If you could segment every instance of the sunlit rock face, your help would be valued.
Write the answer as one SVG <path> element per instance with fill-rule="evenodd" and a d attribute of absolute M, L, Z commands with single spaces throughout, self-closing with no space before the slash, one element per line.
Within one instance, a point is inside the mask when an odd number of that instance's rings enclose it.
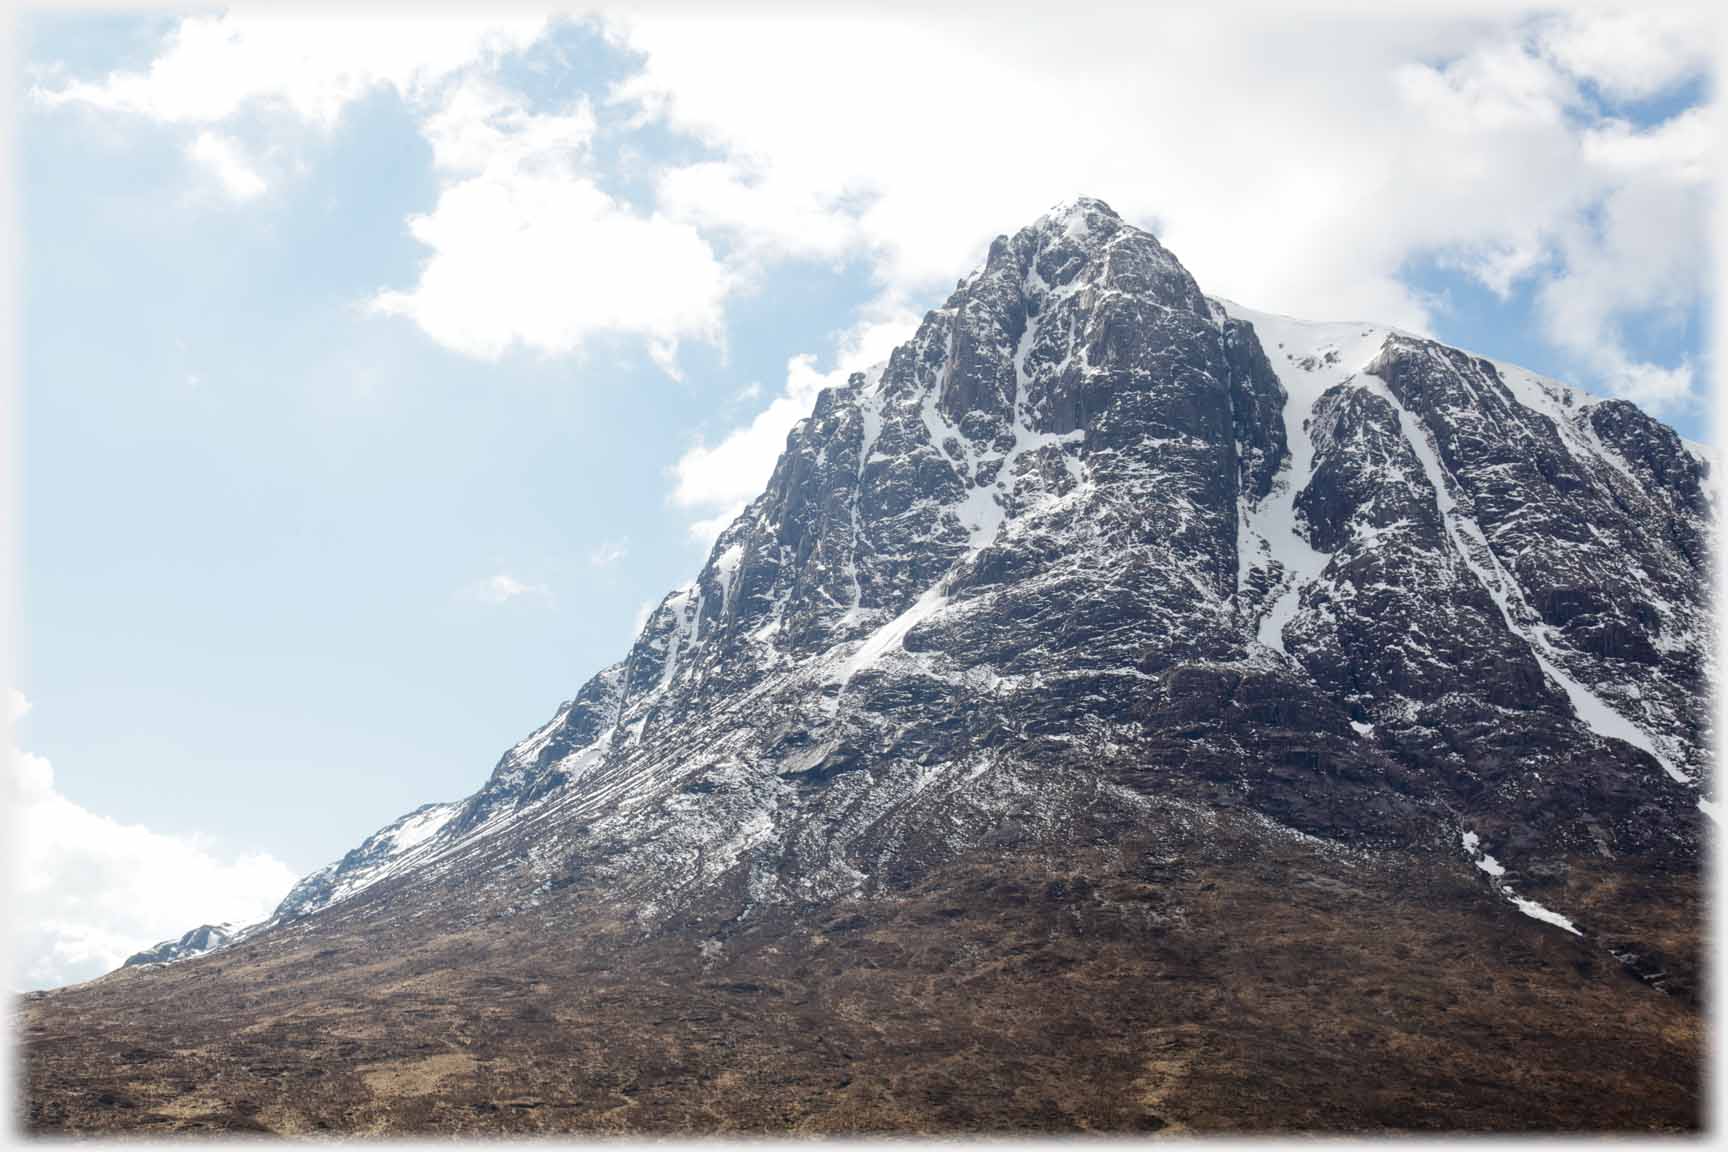
<path fill-rule="evenodd" d="M 651 928 L 725 890 L 756 906 L 802 907 L 898 890 L 941 862 L 983 845 L 1062 845 L 1134 828 L 1160 805 L 1252 812 L 1274 834 L 1496 861 L 1483 897 L 1562 901 L 1568 858 L 1580 852 L 1694 869 L 1707 762 L 1709 468 L 1701 452 L 1625 401 L 1602 401 L 1520 370 L 1374 324 L 1296 322 L 1208 298 L 1169 250 L 1096 200 L 1080 199 L 993 243 L 986 259 L 886 362 L 823 394 L 793 432 L 764 492 L 719 536 L 701 573 L 661 601 L 630 650 L 504 757 L 474 797 L 418 809 L 298 886 L 269 924 L 292 922 L 371 892 L 388 906 L 429 900 L 470 918 L 531 906 L 551 888 L 588 889 Z"/>

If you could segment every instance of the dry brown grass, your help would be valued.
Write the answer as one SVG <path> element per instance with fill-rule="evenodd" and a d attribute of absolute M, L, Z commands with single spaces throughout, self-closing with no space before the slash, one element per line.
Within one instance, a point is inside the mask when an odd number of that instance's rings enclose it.
<path fill-rule="evenodd" d="M 1328 853 L 1222 822 L 1202 835 L 1161 827 L 1055 859 L 979 854 L 937 869 L 893 898 L 790 913 L 718 902 L 668 932 L 643 938 L 632 922 L 578 888 L 532 916 L 497 918 L 482 931 L 443 931 L 433 916 L 394 923 L 329 916 L 303 935 L 266 939 L 168 969 L 128 972 L 28 1003 L 22 1016 L 29 1124 L 37 1132 L 267 1130 L 282 1133 L 807 1132 L 1691 1131 L 1700 1123 L 1703 1024 L 1695 995 L 1663 993 L 1632 978 L 1603 948 L 1519 915 L 1466 862 Z M 1678 968 L 1696 968 L 1696 877 L 1639 873 L 1627 862 L 1594 859 L 1575 868 L 1564 899 L 1610 936 L 1658 936 Z M 1628 895 L 1660 893 L 1661 909 L 1625 910 Z"/>

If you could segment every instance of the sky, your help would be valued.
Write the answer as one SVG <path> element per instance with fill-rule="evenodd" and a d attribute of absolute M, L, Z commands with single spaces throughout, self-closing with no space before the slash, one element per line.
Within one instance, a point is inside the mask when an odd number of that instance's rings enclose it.
<path fill-rule="evenodd" d="M 10 417 L 21 493 L 11 783 L 20 987 L 90 979 L 138 949 L 206 922 L 258 920 L 304 875 L 412 807 L 473 792 L 501 754 L 627 648 L 644 607 L 698 570 L 714 534 L 764 483 L 789 428 L 824 386 L 885 356 L 1004 233 L 1072 195 L 1096 195 L 1164 240 L 1210 294 L 1297 317 L 1390 322 L 1645 405 L 1694 440 L 1709 439 L 1708 229 L 1717 114 L 1709 73 L 1716 30 L 1685 9 L 1399 12 L 1396 19 L 1274 11 L 948 13 L 890 6 L 852 17 L 781 8 L 754 16 L 648 5 L 628 12 L 438 9 L 427 19 L 355 7 L 30 13 L 21 20 L 14 175 L 22 228 L 22 385 Z"/>

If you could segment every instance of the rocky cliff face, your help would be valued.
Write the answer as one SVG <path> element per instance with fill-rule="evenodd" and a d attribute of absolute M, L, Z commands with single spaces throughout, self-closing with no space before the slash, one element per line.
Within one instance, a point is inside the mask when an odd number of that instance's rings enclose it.
<path fill-rule="evenodd" d="M 603 914 L 650 938 L 691 938 L 710 960 L 745 925 L 828 915 L 838 905 L 902 900 L 971 860 L 1073 861 L 1161 828 L 1180 840 L 1224 819 L 1239 859 L 1294 846 L 1330 859 L 1397 858 L 1452 876 L 1486 916 L 1523 912 L 1532 931 L 1575 937 L 1672 993 L 1690 996 L 1696 968 L 1650 920 L 1649 882 L 1696 879 L 1701 851 L 1699 798 L 1709 776 L 1709 468 L 1699 451 L 1630 404 L 1595 399 L 1517 369 L 1373 324 L 1306 324 L 1210 299 L 1157 239 L 1083 198 L 992 244 L 987 259 L 885 364 L 825 392 L 791 435 L 766 490 L 721 534 L 697 579 L 662 599 L 624 660 L 598 673 L 544 726 L 505 754 L 482 789 L 460 803 L 422 807 L 303 882 L 248 940 L 304 938 L 362 917 L 372 932 L 425 917 L 456 933 L 523 919 L 571 931 Z"/>
<path fill-rule="evenodd" d="M 698 578 L 664 598 L 624 661 L 599 673 L 543 728 L 509 751 L 474 798 L 409 816 L 422 833 L 401 845 L 390 829 L 296 889 L 278 916 L 310 914 L 384 876 L 447 886 L 459 874 L 500 890 L 595 883 L 650 923 L 739 874 L 756 903 L 795 903 L 886 890 L 969 845 L 1058 836 L 1079 806 L 1131 825 L 1149 804 L 1237 805 L 1304 836 L 1456 853 L 1469 833 L 1509 871 L 1499 883 L 1536 893 L 1559 883 L 1569 851 L 1695 858 L 1698 786 L 1707 770 L 1707 464 L 1669 430 L 1623 401 L 1597 401 L 1522 371 L 1371 324 L 1304 324 L 1209 300 L 1169 251 L 1095 200 L 1081 200 L 992 245 L 988 258 L 884 365 L 824 394 L 794 432 L 766 490 L 720 537 Z"/>

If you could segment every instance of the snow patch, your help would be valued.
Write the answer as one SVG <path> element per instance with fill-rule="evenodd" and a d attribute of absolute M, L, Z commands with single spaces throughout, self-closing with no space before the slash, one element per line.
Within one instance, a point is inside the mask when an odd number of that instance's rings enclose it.
<path fill-rule="evenodd" d="M 1532 900 L 1518 896 L 1507 889 L 1507 896 L 1518 909 L 1527 916 L 1559 927 L 1576 936 L 1583 936 L 1581 932 L 1570 919 Z"/>
<path fill-rule="evenodd" d="M 737 572 L 743 559 L 743 544 L 735 542 L 713 559 L 713 564 L 722 594 L 721 615 L 725 619 L 729 610 Z"/>
<path fill-rule="evenodd" d="M 916 602 L 891 621 L 876 630 L 844 665 L 838 681 L 843 687 L 860 671 L 874 664 L 886 654 L 900 647 L 906 635 L 916 626 L 941 611 L 948 603 L 943 580 L 938 582 L 923 593 Z"/>
<path fill-rule="evenodd" d="M 430 839 L 454 818 L 458 809 L 457 805 L 451 804 L 427 808 L 404 819 L 391 834 L 392 850 L 397 853 L 404 852 Z"/>
<path fill-rule="evenodd" d="M 1525 897 L 1518 896 L 1514 890 L 1504 884 L 1503 880 L 1506 870 L 1493 856 L 1482 851 L 1479 838 L 1474 832 L 1463 831 L 1460 836 L 1463 847 L 1477 868 L 1489 875 L 1491 884 L 1523 914 L 1561 928 L 1574 935 L 1584 935 L 1569 918 Z"/>

